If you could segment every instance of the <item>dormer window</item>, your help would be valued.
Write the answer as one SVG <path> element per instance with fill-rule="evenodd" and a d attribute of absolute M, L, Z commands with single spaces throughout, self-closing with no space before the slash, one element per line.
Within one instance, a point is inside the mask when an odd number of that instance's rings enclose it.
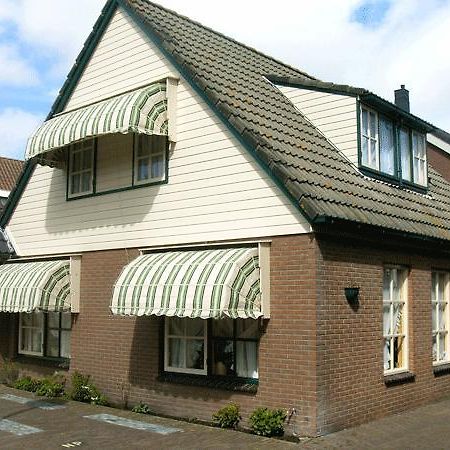
<path fill-rule="evenodd" d="M 425 136 L 415 130 L 403 127 L 393 120 L 361 104 L 360 130 L 360 164 L 362 169 L 368 169 L 372 175 L 380 174 L 380 176 L 403 184 L 423 187 L 427 186 L 427 166 Z"/>

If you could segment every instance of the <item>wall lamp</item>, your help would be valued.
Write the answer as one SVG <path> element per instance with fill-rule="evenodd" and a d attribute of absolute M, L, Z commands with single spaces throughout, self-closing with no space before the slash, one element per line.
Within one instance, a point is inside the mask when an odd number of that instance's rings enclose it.
<path fill-rule="evenodd" d="M 349 304 L 354 305 L 358 303 L 359 299 L 359 287 L 346 287 L 345 289 L 344 287 L 345 296 Z"/>

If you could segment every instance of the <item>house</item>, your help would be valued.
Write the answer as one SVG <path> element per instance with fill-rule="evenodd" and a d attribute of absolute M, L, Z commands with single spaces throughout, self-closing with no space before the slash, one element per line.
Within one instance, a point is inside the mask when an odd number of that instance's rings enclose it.
<path fill-rule="evenodd" d="M 10 193 L 16 184 L 17 180 L 21 173 L 23 166 L 23 161 L 5 157 L 0 157 L 0 211 L 4 208 L 8 197 Z"/>
<path fill-rule="evenodd" d="M 450 134 L 440 129 L 436 129 L 427 136 L 428 146 L 427 148 L 428 152 L 428 159 L 430 164 L 448 181 L 450 181 Z"/>
<path fill-rule="evenodd" d="M 287 433 L 322 434 L 421 405 L 446 394 L 450 387 L 450 363 L 448 350 L 450 247 L 450 182 L 427 163 L 426 139 L 436 128 L 406 110 L 404 103 L 393 104 L 364 89 L 323 82 L 147 0 L 109 0 L 106 5 L 42 127 L 29 139 L 25 169 L 0 221 L 18 254 L 0 269 L 0 352 L 31 372 L 42 373 L 57 368 L 91 375 L 96 384 L 113 402 L 131 405 L 144 401 L 161 414 L 205 419 L 230 400 L 240 404 L 244 422 L 258 405 L 288 409 Z"/>

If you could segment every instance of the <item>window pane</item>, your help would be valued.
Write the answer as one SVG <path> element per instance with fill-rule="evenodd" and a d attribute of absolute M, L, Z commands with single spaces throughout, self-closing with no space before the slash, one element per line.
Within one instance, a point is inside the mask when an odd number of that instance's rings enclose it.
<path fill-rule="evenodd" d="M 192 339 L 186 341 L 186 368 L 197 369 L 204 369 L 204 343 L 203 339 Z"/>
<path fill-rule="evenodd" d="M 168 360 L 170 368 L 171 367 L 184 368 L 185 366 L 184 362 L 185 348 L 185 340 L 181 339 L 173 338 L 169 338 L 169 356 Z"/>
<path fill-rule="evenodd" d="M 250 378 L 258 378 L 257 355 L 257 343 L 249 341 L 237 341 L 236 346 L 236 356 L 237 376 L 241 377 Z"/>
<path fill-rule="evenodd" d="M 364 109 L 362 109 L 362 131 L 363 135 L 368 135 L 368 111 Z"/>
<path fill-rule="evenodd" d="M 441 303 L 440 305 L 439 303 L 439 311 L 438 309 L 439 317 L 439 330 L 441 330 L 442 331 L 447 329 L 446 317 L 447 313 L 447 306 L 445 303 Z"/>
<path fill-rule="evenodd" d="M 370 112 L 369 114 L 370 126 L 370 135 L 372 138 L 376 138 L 376 117 L 375 113 Z"/>
<path fill-rule="evenodd" d="M 70 312 L 66 312 L 68 313 L 61 313 L 61 328 L 66 329 L 71 329 L 71 323 L 72 317 Z"/>
<path fill-rule="evenodd" d="M 164 156 L 162 155 L 152 156 L 151 174 L 151 178 L 162 178 L 164 175 Z"/>
<path fill-rule="evenodd" d="M 439 330 L 438 329 L 437 317 L 436 310 L 436 305 L 434 302 L 432 305 L 432 329 L 435 331 Z"/>
<path fill-rule="evenodd" d="M 85 172 L 82 174 L 81 183 L 81 191 L 79 192 L 87 192 L 91 191 L 91 172 L 89 171 L 90 172 Z"/>
<path fill-rule="evenodd" d="M 60 324 L 59 322 L 60 318 L 60 317 L 59 313 L 51 312 L 49 312 L 47 316 L 47 327 L 50 328 L 59 328 Z"/>
<path fill-rule="evenodd" d="M 414 182 L 420 184 L 424 185 L 426 182 L 426 161 L 425 144 L 425 140 L 423 135 L 417 133 L 413 133 L 413 147 L 414 169 Z"/>
<path fill-rule="evenodd" d="M 145 158 L 138 160 L 137 175 L 137 180 L 139 181 L 148 180 L 149 178 L 149 158 Z"/>
<path fill-rule="evenodd" d="M 432 341 L 432 358 L 435 363 L 437 360 L 437 335 L 435 334 L 433 334 Z"/>
<path fill-rule="evenodd" d="M 391 325 L 391 304 L 389 303 L 384 303 L 383 306 L 383 328 L 384 336 L 388 336 L 388 335 L 392 334 Z"/>
<path fill-rule="evenodd" d="M 394 175 L 394 156 L 395 152 L 394 145 L 394 128 L 392 122 L 381 117 L 379 122 L 380 130 L 380 170 L 385 173 L 392 175 Z"/>
<path fill-rule="evenodd" d="M 186 336 L 197 337 L 204 336 L 204 324 L 205 324 L 204 320 L 198 318 L 196 319 L 185 319 L 186 321 Z"/>
<path fill-rule="evenodd" d="M 392 340 L 394 341 L 393 356 L 394 368 L 400 368 L 404 367 L 404 338 L 402 337 L 396 337 Z"/>
<path fill-rule="evenodd" d="M 436 293 L 438 280 L 438 274 L 434 272 L 432 274 L 432 286 L 431 297 L 433 302 L 436 301 L 437 301 Z"/>
<path fill-rule="evenodd" d="M 59 331 L 57 330 L 48 330 L 47 333 L 46 354 L 46 356 L 54 357 L 58 357 L 59 355 Z"/>
<path fill-rule="evenodd" d="M 185 334 L 184 329 L 185 331 L 185 323 L 186 319 L 175 317 L 172 318 L 168 318 L 169 322 L 169 335 L 182 336 L 186 335 Z"/>
<path fill-rule="evenodd" d="M 445 300 L 445 275 L 443 274 L 439 274 L 438 279 L 438 300 L 442 302 L 443 301 Z"/>
<path fill-rule="evenodd" d="M 390 291 L 391 281 L 391 276 L 392 270 L 390 269 L 386 269 L 384 270 L 383 289 L 383 300 L 390 300 L 391 295 Z"/>
<path fill-rule="evenodd" d="M 71 180 L 71 194 L 75 194 L 80 192 L 80 183 L 81 177 L 78 173 L 77 175 L 72 175 Z"/>
<path fill-rule="evenodd" d="M 403 180 L 412 181 L 411 172 L 411 159 L 410 140 L 409 131 L 401 128 L 400 133 L 400 138 L 399 136 L 400 144 L 401 162 L 402 176 Z"/>
<path fill-rule="evenodd" d="M 446 345 L 446 335 L 445 333 L 441 333 L 439 336 L 439 360 L 442 361 L 446 359 L 447 358 Z"/>
<path fill-rule="evenodd" d="M 214 341 L 213 350 L 214 363 L 213 366 L 213 373 L 217 375 L 235 375 L 234 366 L 233 341 L 219 340 Z"/>
<path fill-rule="evenodd" d="M 147 155 L 150 155 L 152 146 L 152 138 L 149 136 L 139 136 L 138 147 L 137 156 L 139 157 Z"/>
<path fill-rule="evenodd" d="M 377 160 L 377 145 L 376 141 L 371 140 L 370 143 L 370 160 L 369 164 L 371 168 L 372 166 L 373 168 L 378 169 Z"/>
<path fill-rule="evenodd" d="M 365 137 L 362 137 L 362 154 L 361 156 L 363 165 L 368 166 L 369 164 L 369 139 Z"/>
<path fill-rule="evenodd" d="M 246 339 L 257 339 L 259 336 L 259 332 L 258 321 L 253 319 L 237 319 L 237 338 Z"/>
<path fill-rule="evenodd" d="M 224 319 L 214 320 L 213 323 L 213 336 L 222 337 L 228 337 L 232 338 L 233 336 L 233 320 L 229 318 L 222 318 Z"/>
<path fill-rule="evenodd" d="M 44 316 L 42 312 L 36 312 L 31 314 L 32 316 L 32 322 L 34 327 L 38 327 L 42 329 Z"/>
<path fill-rule="evenodd" d="M 21 321 L 23 326 L 32 326 L 33 318 L 32 319 L 32 314 L 28 313 L 21 313 Z"/>
<path fill-rule="evenodd" d="M 401 303 L 397 303 L 393 305 L 393 318 L 394 334 L 400 334 L 404 332 L 403 321 L 404 323 L 403 316 L 403 304 Z"/>
<path fill-rule="evenodd" d="M 70 339 L 71 333 L 72 332 L 63 330 L 62 332 L 61 330 L 61 352 L 60 356 L 64 358 L 70 358 Z"/>
<path fill-rule="evenodd" d="M 82 169 L 84 170 L 91 169 L 92 165 L 92 149 L 90 148 L 83 151 L 83 162 Z"/>
<path fill-rule="evenodd" d="M 390 370 L 392 369 L 391 346 L 391 338 L 387 338 L 386 340 L 385 338 L 384 353 L 384 370 Z"/>
<path fill-rule="evenodd" d="M 76 172 L 81 170 L 82 160 L 81 162 L 82 156 L 82 152 L 74 152 L 76 153 L 72 153 L 72 163 L 71 170 L 72 172 Z"/>

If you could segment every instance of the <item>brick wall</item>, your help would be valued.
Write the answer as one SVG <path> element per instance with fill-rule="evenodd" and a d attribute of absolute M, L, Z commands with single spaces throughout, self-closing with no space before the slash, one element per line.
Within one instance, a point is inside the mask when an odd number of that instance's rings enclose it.
<path fill-rule="evenodd" d="M 433 268 L 450 269 L 450 257 L 436 257 L 437 252 L 420 251 L 403 248 L 380 238 L 379 242 L 359 243 L 355 239 L 319 238 L 320 255 L 318 269 L 321 286 L 318 298 L 318 420 L 318 430 L 320 434 L 344 428 L 414 407 L 448 393 L 450 388 L 450 374 L 437 377 L 433 374 L 431 348 L 431 272 Z M 397 264 L 407 266 L 410 270 L 408 281 L 409 347 L 410 370 L 415 374 L 415 382 L 387 386 L 384 381 L 383 371 L 382 308 L 382 291 L 383 269 L 384 264 Z M 352 309 L 344 297 L 344 288 L 351 285 L 360 286 L 360 304 L 358 309 Z"/>
<path fill-rule="evenodd" d="M 84 253 L 82 259 L 81 288 L 81 309 L 72 330 L 72 350 L 71 371 L 77 370 L 90 375 L 101 390 L 115 403 L 132 405 L 144 400 L 155 411 L 172 416 L 189 417 L 210 420 L 212 413 L 229 401 L 240 403 L 244 421 L 256 406 L 295 408 L 298 413 L 287 427 L 289 432 L 298 432 L 312 435 L 315 431 L 316 404 L 315 353 L 316 244 L 311 235 L 273 238 L 271 254 L 271 316 L 260 342 L 259 361 L 260 382 L 257 394 L 236 393 L 210 388 L 194 387 L 158 382 L 161 345 L 160 335 L 162 319 L 155 317 L 113 317 L 109 310 L 113 285 L 122 267 L 137 255 L 136 251 L 111 251 Z"/>
<path fill-rule="evenodd" d="M 450 155 L 446 153 L 440 149 L 429 143 L 427 145 L 427 151 L 428 161 L 434 169 L 442 175 L 450 182 Z"/>

